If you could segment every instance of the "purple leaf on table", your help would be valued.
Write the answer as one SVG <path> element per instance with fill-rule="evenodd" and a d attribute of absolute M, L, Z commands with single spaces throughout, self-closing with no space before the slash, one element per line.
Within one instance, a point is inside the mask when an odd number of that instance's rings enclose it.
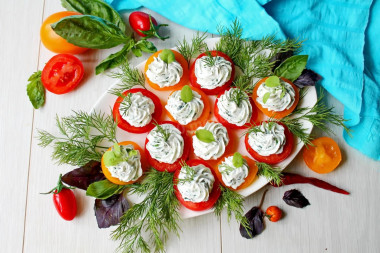
<path fill-rule="evenodd" d="M 99 228 L 107 228 L 111 226 L 116 225 L 120 222 L 120 219 L 125 212 L 129 209 L 129 204 L 126 198 L 121 194 L 116 194 L 105 200 L 97 199 L 95 200 L 94 211 L 95 209 L 95 214 Z"/>
<path fill-rule="evenodd" d="M 62 180 L 65 184 L 79 188 L 85 190 L 87 190 L 88 186 L 94 182 L 98 181 L 103 180 L 105 179 L 104 175 L 102 172 L 101 167 L 101 163 L 97 161 L 91 161 L 81 167 L 73 170 L 63 175 Z"/>

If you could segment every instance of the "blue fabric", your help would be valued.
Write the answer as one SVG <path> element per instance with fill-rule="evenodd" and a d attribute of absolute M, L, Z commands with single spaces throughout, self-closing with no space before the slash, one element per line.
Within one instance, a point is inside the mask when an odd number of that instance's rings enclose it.
<path fill-rule="evenodd" d="M 266 35 L 274 34 L 279 38 L 287 37 L 305 39 L 303 53 L 311 55 L 307 66 L 325 77 L 320 84 L 345 105 L 345 118 L 350 119 L 348 124 L 354 132 L 352 138 L 344 134 L 346 142 L 375 160 L 380 160 L 380 84 L 380 51 L 378 40 L 380 33 L 380 0 L 255 0 L 189 0 L 185 1 L 175 0 L 106 0 L 119 10 L 129 10 L 144 6 L 166 17 L 174 22 L 193 29 L 215 33 L 218 25 L 228 25 L 237 17 L 242 24 L 245 38 L 259 39 Z"/>

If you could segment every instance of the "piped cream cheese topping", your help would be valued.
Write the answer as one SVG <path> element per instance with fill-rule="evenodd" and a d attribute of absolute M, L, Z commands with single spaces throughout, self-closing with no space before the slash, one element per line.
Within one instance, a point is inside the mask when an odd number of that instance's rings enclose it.
<path fill-rule="evenodd" d="M 141 155 L 139 151 L 138 150 L 134 150 L 134 148 L 133 145 L 122 145 L 120 146 L 121 154 L 124 157 L 123 161 L 114 166 L 109 166 L 108 169 L 113 177 L 117 178 L 121 181 L 125 182 L 134 181 L 141 177 L 143 172 L 141 165 Z M 131 155 L 130 151 L 134 151 L 134 154 Z"/>
<path fill-rule="evenodd" d="M 257 90 L 257 97 L 256 101 L 261 104 L 262 107 L 267 109 L 270 111 L 283 111 L 291 107 L 295 101 L 295 92 L 292 86 L 288 83 L 280 79 L 281 85 L 274 87 L 269 87 L 263 82 Z M 269 92 L 270 96 L 265 103 L 263 101 L 264 95 Z"/>
<path fill-rule="evenodd" d="M 209 66 L 206 59 L 210 56 L 204 56 L 196 60 L 195 65 L 195 74 L 197 78 L 197 82 L 202 88 L 207 89 L 214 89 L 218 87 L 222 86 L 231 78 L 232 68 L 231 62 L 227 61 L 227 60 L 220 56 L 212 57 L 215 58 L 215 62 L 213 65 Z"/>
<path fill-rule="evenodd" d="M 226 147 L 230 141 L 227 130 L 221 123 L 211 122 L 207 122 L 205 126 L 197 129 L 205 129 L 209 131 L 213 134 L 215 141 L 208 143 L 202 141 L 198 139 L 196 135 L 193 136 L 193 146 L 195 155 L 205 160 L 215 160 L 222 156 L 225 152 Z"/>
<path fill-rule="evenodd" d="M 182 196 L 185 201 L 190 201 L 196 203 L 207 201 L 212 190 L 215 179 L 210 169 L 200 163 L 199 165 L 193 166 L 190 168 L 194 171 L 194 175 L 189 174 L 186 169 L 182 168 L 178 176 L 178 183 L 177 187 Z"/>
<path fill-rule="evenodd" d="M 148 97 L 144 96 L 140 91 L 136 93 L 130 93 L 123 101 L 120 105 L 119 110 L 121 117 L 125 120 L 131 125 L 137 127 L 141 127 L 145 126 L 150 123 L 152 119 L 152 115 L 155 110 L 155 106 L 152 100 Z"/>
<path fill-rule="evenodd" d="M 147 136 L 148 142 L 146 145 L 146 148 L 149 152 L 152 158 L 156 159 L 157 161 L 165 163 L 172 164 L 177 161 L 177 159 L 181 157 L 183 153 L 184 145 L 184 140 L 179 130 L 171 124 L 162 124 L 161 127 L 168 135 L 167 140 L 162 132 L 158 130 L 157 126 L 151 130 Z"/>
<path fill-rule="evenodd" d="M 146 74 L 150 81 L 156 84 L 162 88 L 176 85 L 180 80 L 183 74 L 183 70 L 181 65 L 176 61 L 174 61 L 170 63 L 169 64 L 165 62 L 159 57 L 154 57 L 154 60 L 149 64 L 148 69 L 146 72 Z"/>
<path fill-rule="evenodd" d="M 218 166 L 218 169 L 222 176 L 222 179 L 225 185 L 233 188 L 234 189 L 238 188 L 242 183 L 244 183 L 245 179 L 248 175 L 249 171 L 249 168 L 247 163 L 245 159 L 243 157 L 243 165 L 239 167 L 235 167 L 233 164 L 233 156 L 228 156 L 230 157 L 226 157 L 224 161 Z"/>
<path fill-rule="evenodd" d="M 284 132 L 285 130 L 283 126 L 274 122 L 269 123 L 265 122 L 258 127 L 258 132 L 251 132 L 248 137 L 248 142 L 252 149 L 262 156 L 268 156 L 274 154 L 279 154 L 283 152 L 283 148 L 286 142 L 286 137 Z"/>
<path fill-rule="evenodd" d="M 191 122 L 198 119 L 202 114 L 204 108 L 204 104 L 201 98 L 201 95 L 196 92 L 192 90 L 193 98 L 190 102 L 184 102 L 181 98 L 181 89 L 172 93 L 169 98 L 165 107 L 170 113 L 173 117 L 176 120 L 182 125 L 186 125 Z"/>

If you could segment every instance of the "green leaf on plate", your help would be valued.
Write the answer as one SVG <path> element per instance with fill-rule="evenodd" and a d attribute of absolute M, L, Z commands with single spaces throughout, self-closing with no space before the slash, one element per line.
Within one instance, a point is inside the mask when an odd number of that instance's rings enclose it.
<path fill-rule="evenodd" d="M 269 98 L 270 96 L 270 92 L 268 92 L 264 94 L 263 99 L 263 103 L 265 104 Z"/>
<path fill-rule="evenodd" d="M 214 141 L 215 141 L 215 139 L 213 135 L 209 130 L 204 129 L 200 129 L 196 131 L 196 134 L 195 132 L 197 138 L 201 141 L 206 143 L 210 143 Z"/>
<path fill-rule="evenodd" d="M 102 158 L 105 166 L 108 167 L 117 165 L 125 160 L 121 154 L 120 147 L 116 144 L 115 144 L 113 149 L 109 150 L 104 153 Z M 115 150 L 115 145 L 117 145 L 117 147 Z"/>
<path fill-rule="evenodd" d="M 122 192 L 122 191 L 127 187 L 123 185 L 119 185 L 112 183 L 106 179 L 107 180 L 98 181 L 91 184 L 88 187 L 85 195 L 94 197 L 98 199 L 106 199 L 116 194 L 118 194 Z"/>
<path fill-rule="evenodd" d="M 288 58 L 283 62 L 274 70 L 274 74 L 277 76 L 283 77 L 293 82 L 294 81 L 299 77 L 306 66 L 308 58 L 308 55 L 296 55 Z"/>
<path fill-rule="evenodd" d="M 157 49 L 153 43 L 149 41 L 143 39 L 139 41 L 138 41 L 135 46 L 137 48 L 144 52 L 150 53 L 154 53 L 158 50 Z"/>
<path fill-rule="evenodd" d="M 162 60 L 168 64 L 169 64 L 174 61 L 175 61 L 175 56 L 173 52 L 169 49 L 163 49 L 159 55 L 159 56 L 161 59 Z"/>
<path fill-rule="evenodd" d="M 193 93 L 192 90 L 189 85 L 185 85 L 181 90 L 181 100 L 186 103 L 192 101 L 193 97 Z"/>
<path fill-rule="evenodd" d="M 272 88 L 276 87 L 280 85 L 280 80 L 278 76 L 272 76 L 268 77 L 265 81 L 265 85 L 268 87 L 272 87 Z"/>
<path fill-rule="evenodd" d="M 232 162 L 234 167 L 237 168 L 241 167 L 243 164 L 243 159 L 242 155 L 238 152 L 235 152 L 233 156 Z"/>
<path fill-rule="evenodd" d="M 45 89 L 41 81 L 41 71 L 37 71 L 30 76 L 28 80 L 29 82 L 27 86 L 27 94 L 34 108 L 37 109 L 41 107 L 44 104 L 45 100 Z"/>
<path fill-rule="evenodd" d="M 142 56 L 142 52 L 141 49 L 134 47 L 132 47 L 132 51 L 135 56 L 137 57 L 141 57 Z"/>
<path fill-rule="evenodd" d="M 132 43 L 127 43 L 121 50 L 115 53 L 110 55 L 100 63 L 96 66 L 96 75 L 97 75 L 105 71 L 106 70 L 116 67 L 123 63 L 125 61 L 127 61 L 127 55 L 132 46 Z"/>

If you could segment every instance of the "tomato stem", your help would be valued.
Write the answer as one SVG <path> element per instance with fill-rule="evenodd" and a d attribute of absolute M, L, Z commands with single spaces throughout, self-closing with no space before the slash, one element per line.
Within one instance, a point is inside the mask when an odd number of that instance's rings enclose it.
<path fill-rule="evenodd" d="M 59 177 L 57 184 L 57 186 L 53 188 L 53 189 L 48 192 L 44 193 L 39 193 L 42 194 L 52 194 L 50 193 L 56 194 L 60 193 L 62 190 L 63 189 L 75 189 L 75 187 L 67 186 L 63 184 L 61 178 L 62 180 L 62 174 L 60 174 Z"/>
<path fill-rule="evenodd" d="M 165 40 L 169 38 L 169 36 L 165 37 L 160 36 L 158 33 L 159 28 L 164 26 L 168 26 L 168 24 L 166 24 L 154 25 L 153 21 L 152 20 L 151 15 L 149 15 L 150 27 L 150 29 L 146 31 L 145 31 L 138 29 L 138 31 L 145 35 L 145 37 L 141 39 L 145 39 L 155 37 L 161 40 Z"/>

